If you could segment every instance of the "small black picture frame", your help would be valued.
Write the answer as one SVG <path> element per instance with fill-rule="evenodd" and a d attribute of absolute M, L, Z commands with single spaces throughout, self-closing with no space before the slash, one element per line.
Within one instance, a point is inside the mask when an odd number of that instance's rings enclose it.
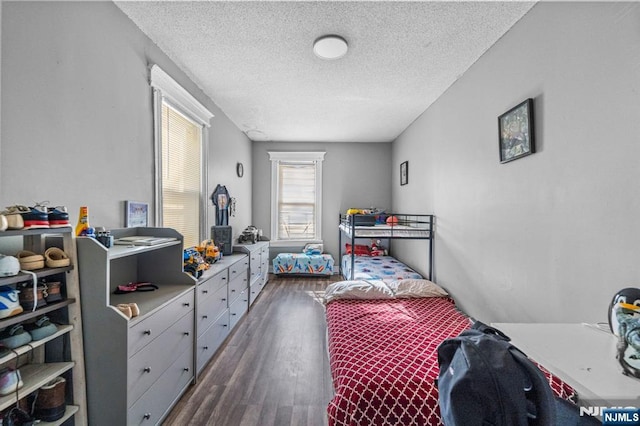
<path fill-rule="evenodd" d="M 406 161 L 400 164 L 400 186 L 408 184 L 408 161 Z"/>
<path fill-rule="evenodd" d="M 498 117 L 499 133 L 499 147 L 500 163 L 506 163 L 529 155 L 535 153 L 535 145 L 533 103 L 533 99 L 529 98 Z"/>

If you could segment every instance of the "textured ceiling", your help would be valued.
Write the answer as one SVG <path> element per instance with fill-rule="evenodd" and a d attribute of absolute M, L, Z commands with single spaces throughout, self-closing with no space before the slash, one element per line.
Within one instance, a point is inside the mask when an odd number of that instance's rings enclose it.
<path fill-rule="evenodd" d="M 388 142 L 393 140 L 424 111 L 491 46 L 533 6 L 534 2 L 446 2 L 371 2 L 303 1 L 297 2 L 243 1 L 116 1 L 117 6 L 195 82 L 252 141 Z M 313 41 L 324 34 L 339 34 L 349 42 L 348 54 L 339 60 L 329 61 L 318 59 L 312 51 Z"/>

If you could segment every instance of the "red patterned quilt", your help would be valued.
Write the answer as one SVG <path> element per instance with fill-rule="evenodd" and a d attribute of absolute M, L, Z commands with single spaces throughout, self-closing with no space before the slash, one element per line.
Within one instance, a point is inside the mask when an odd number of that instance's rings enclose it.
<path fill-rule="evenodd" d="M 329 426 L 382 425 L 441 425 L 437 390 L 434 383 L 438 375 L 437 347 L 446 338 L 456 336 L 471 325 L 469 319 L 458 311 L 450 298 L 426 298 L 383 300 L 334 300 L 326 306 L 330 363 L 335 395 L 328 406 Z M 572 389 L 555 378 L 550 377 L 555 392 L 565 398 L 572 394 Z"/>

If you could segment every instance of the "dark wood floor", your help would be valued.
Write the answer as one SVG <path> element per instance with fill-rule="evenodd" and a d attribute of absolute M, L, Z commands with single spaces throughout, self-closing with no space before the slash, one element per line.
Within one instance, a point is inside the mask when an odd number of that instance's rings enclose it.
<path fill-rule="evenodd" d="M 164 425 L 269 426 L 301 425 L 320 426 L 327 424 L 326 407 L 333 394 L 325 343 L 326 325 L 321 299 L 325 286 L 339 279 L 336 274 L 330 278 L 280 278 L 272 276 L 249 312 L 241 321 L 218 353 L 203 371 L 197 383 L 188 390 L 165 420 Z"/>

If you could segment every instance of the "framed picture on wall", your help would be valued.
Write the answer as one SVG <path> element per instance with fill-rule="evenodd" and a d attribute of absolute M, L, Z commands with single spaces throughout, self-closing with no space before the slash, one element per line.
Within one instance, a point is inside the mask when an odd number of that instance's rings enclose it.
<path fill-rule="evenodd" d="M 147 203 L 131 201 L 125 201 L 125 227 L 129 228 L 136 227 L 144 227 L 148 226 L 148 205 Z"/>
<path fill-rule="evenodd" d="M 408 182 L 408 161 L 406 161 L 400 164 L 400 185 L 406 185 Z"/>
<path fill-rule="evenodd" d="M 498 117 L 499 129 L 499 144 L 500 162 L 504 163 L 518 159 L 531 154 L 535 152 L 534 124 L 533 109 L 533 99 L 529 98 Z"/>

